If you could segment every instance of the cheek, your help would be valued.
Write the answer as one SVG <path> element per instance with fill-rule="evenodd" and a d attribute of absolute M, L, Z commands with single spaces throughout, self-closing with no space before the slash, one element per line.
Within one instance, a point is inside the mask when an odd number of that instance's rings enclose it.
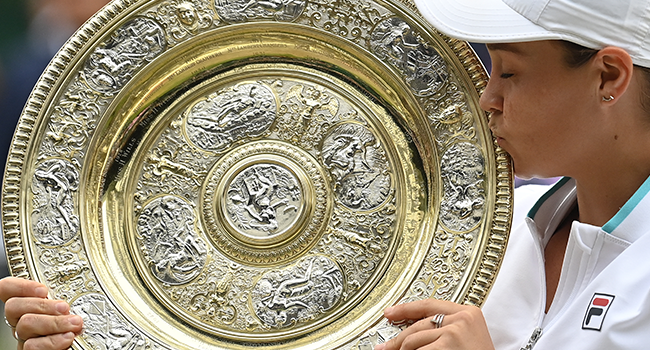
<path fill-rule="evenodd" d="M 535 101 L 528 101 L 515 102 L 511 103 L 507 103 L 504 107 L 504 112 L 502 122 L 502 130 L 507 133 L 504 137 L 511 139 L 525 140 L 532 139 L 536 139 L 550 121 L 548 120 L 543 107 L 536 104 Z"/>
<path fill-rule="evenodd" d="M 532 101 L 528 104 L 517 106 L 513 106 L 509 113 L 504 114 L 502 126 L 509 150 L 514 158 L 524 158 L 528 160 L 541 159 L 546 159 L 552 157 L 556 153 L 560 152 L 565 145 L 566 134 L 564 132 L 566 127 L 561 125 L 563 121 L 564 116 L 561 111 L 556 111 L 554 108 L 537 104 Z"/>
<path fill-rule="evenodd" d="M 559 114 L 554 114 L 550 113 L 542 113 L 523 115 L 518 119 L 510 121 L 509 129 L 510 137 L 507 144 L 510 153 L 514 160 L 516 176 L 525 177 L 545 177 L 565 175 L 568 168 L 575 160 L 575 154 L 581 146 L 579 144 L 582 137 L 578 135 L 579 131 L 568 125 L 560 118 L 554 118 Z"/>
<path fill-rule="evenodd" d="M 585 104 L 581 102 L 584 96 L 576 96 L 565 90 L 548 88 L 539 88 L 535 89 L 523 90 L 509 100 L 504 107 L 504 126 L 508 128 L 510 132 L 516 133 L 515 137 L 522 138 L 532 143 L 560 142 L 570 135 L 580 131 L 585 114 L 583 110 Z"/>

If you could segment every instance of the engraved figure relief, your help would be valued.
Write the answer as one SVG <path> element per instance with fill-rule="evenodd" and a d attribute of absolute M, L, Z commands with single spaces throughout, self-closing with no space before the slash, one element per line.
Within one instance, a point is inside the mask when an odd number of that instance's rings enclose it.
<path fill-rule="evenodd" d="M 298 219 L 298 212 L 303 198 L 302 189 L 295 175 L 283 167 L 275 164 L 262 164 L 251 165 L 237 175 L 230 184 L 227 190 L 227 210 L 230 220 L 244 233 L 252 237 L 262 238 L 271 236 L 288 228 Z"/>
<path fill-rule="evenodd" d="M 199 237 L 195 230 L 195 214 L 191 206 L 183 200 L 175 196 L 167 195 L 153 200 L 145 206 L 137 221 L 137 231 L 139 235 L 140 246 L 149 263 L 152 274 L 160 281 L 174 285 L 186 283 L 198 275 L 206 262 L 207 247 L 204 241 Z"/>
<path fill-rule="evenodd" d="M 348 212 L 342 208 L 335 211 L 336 217 L 332 219 L 332 233 L 347 242 L 349 246 L 358 248 L 370 257 L 384 256 L 383 255 L 388 247 L 388 242 L 394 230 L 394 224 L 396 217 L 396 209 L 394 204 L 395 200 L 391 198 L 388 204 L 378 212 L 364 213 L 354 213 Z M 369 264 L 364 263 L 357 267 L 362 269 Z M 365 272 L 371 272 L 375 266 L 367 268 Z M 362 261 L 358 257 L 356 261 Z"/>
<path fill-rule="evenodd" d="M 333 34 L 347 39 L 363 47 L 368 47 L 368 41 L 370 37 L 370 33 L 375 25 L 388 11 L 377 3 L 372 3 L 360 0 L 331 0 L 327 1 L 319 0 L 311 0 L 302 18 L 308 18 L 307 24 L 311 26 L 323 29 Z"/>
<path fill-rule="evenodd" d="M 485 205 L 484 175 L 485 161 L 481 151 L 476 145 L 468 142 L 461 142 L 453 145 L 443 154 L 441 162 L 441 173 L 444 189 L 444 195 L 441 202 L 440 219 L 443 225 L 452 231 L 463 232 L 473 229 L 480 223 L 485 211 Z"/>
<path fill-rule="evenodd" d="M 147 159 L 152 165 L 152 174 L 160 178 L 161 181 L 165 181 L 168 176 L 176 175 L 190 179 L 198 186 L 199 184 L 197 179 L 199 176 L 195 170 L 180 162 L 173 160 L 174 154 L 168 150 L 164 150 L 160 156 L 153 153 L 148 156 Z"/>
<path fill-rule="evenodd" d="M 459 234 L 445 232 L 441 229 L 436 233 L 427 258 L 426 263 L 432 270 L 435 277 L 430 280 L 427 297 L 431 297 L 445 299 L 449 299 L 453 294 L 463 277 L 463 271 L 467 271 L 478 235 L 477 231 L 475 230 Z"/>
<path fill-rule="evenodd" d="M 465 235 L 449 233 L 439 227 L 435 232 L 434 239 L 421 266 L 421 271 L 418 278 L 413 281 L 406 296 L 405 301 L 411 301 L 434 297 L 442 298 L 449 297 L 449 292 L 452 292 L 459 282 L 462 276 L 462 270 L 454 270 L 451 265 L 453 264 L 466 262 L 467 255 L 472 251 L 463 250 Z"/>
<path fill-rule="evenodd" d="M 216 253 L 209 261 L 200 277 L 187 284 L 175 286 L 164 286 L 164 291 L 175 305 L 174 310 L 183 310 L 195 319 L 208 325 L 214 326 L 222 330 L 251 333 L 263 331 L 263 327 L 258 318 L 254 315 L 253 310 L 249 302 L 250 292 L 255 283 L 260 277 L 264 270 L 259 268 L 252 268 L 235 263 Z"/>
<path fill-rule="evenodd" d="M 92 88 L 104 93 L 112 94 L 120 90 L 135 74 L 140 68 L 151 61 L 166 49 L 167 45 L 164 30 L 153 19 L 138 17 L 131 20 L 115 31 L 107 41 L 95 49 L 86 62 L 83 72 L 87 82 Z"/>
<path fill-rule="evenodd" d="M 91 267 L 83 253 L 83 244 L 78 236 L 63 247 L 60 246 L 50 247 L 40 245 L 35 248 L 38 253 L 38 261 L 43 269 L 43 275 L 47 281 L 48 286 L 52 289 L 53 294 L 57 299 L 66 300 L 70 300 L 79 294 L 91 291 L 96 286 L 92 280 L 92 272 Z"/>
<path fill-rule="evenodd" d="M 85 261 L 80 260 L 75 261 L 75 257 L 68 253 L 63 253 L 58 260 L 58 264 L 51 266 L 51 268 L 44 273 L 51 287 L 67 286 L 74 290 L 80 290 L 83 286 L 85 282 L 84 272 L 90 272 L 90 265 Z"/>
<path fill-rule="evenodd" d="M 391 18 L 378 23 L 371 35 L 371 50 L 378 58 L 385 60 L 401 72 L 414 93 L 419 96 L 430 96 L 439 91 L 448 79 L 448 73 L 443 58 L 416 33 L 412 29 L 409 24 L 399 18 Z"/>
<path fill-rule="evenodd" d="M 387 199 L 392 190 L 391 178 L 389 172 L 389 162 L 381 145 L 371 131 L 362 125 L 355 123 L 342 123 L 332 128 L 323 141 L 321 151 L 321 160 L 330 172 L 334 181 L 334 190 L 338 200 L 347 207 L 352 209 L 369 210 L 377 207 Z"/>
<path fill-rule="evenodd" d="M 346 288 L 349 295 L 362 288 L 377 269 L 389 250 L 391 238 L 394 234 L 396 217 L 393 203 L 395 199 L 391 199 L 388 204 L 378 211 L 359 213 L 352 212 L 342 207 L 336 208 L 332 216 L 331 227 L 318 244 L 317 251 L 336 260 L 346 276 Z"/>
<path fill-rule="evenodd" d="M 220 17 L 226 21 L 231 23 L 244 22 L 252 20 L 260 20 L 267 19 L 286 22 L 292 21 L 298 17 L 303 11 L 306 5 L 306 1 L 300 0 L 216 0 L 216 10 Z"/>
<path fill-rule="evenodd" d="M 42 151 L 52 157 L 76 158 L 80 160 L 85 152 L 84 148 L 96 127 L 96 118 L 110 102 L 106 99 L 101 97 L 101 94 L 91 89 L 87 85 L 75 80 L 68 88 L 60 102 L 55 108 L 50 118 L 41 147 Z"/>
<path fill-rule="evenodd" d="M 446 149 L 448 144 L 458 141 L 476 140 L 476 129 L 474 125 L 474 121 L 471 113 L 464 108 L 460 103 L 454 103 L 450 101 L 445 101 L 444 104 L 452 104 L 434 112 L 428 113 L 431 124 L 431 128 L 434 132 L 438 148 Z"/>
<path fill-rule="evenodd" d="M 413 282 L 405 295 L 404 302 L 419 300 L 427 298 L 433 298 L 450 300 L 464 276 L 465 271 L 470 263 L 475 250 L 477 242 L 480 242 L 479 235 L 479 230 L 475 230 L 461 233 L 455 232 L 449 232 L 440 224 L 435 233 L 432 243 L 429 247 L 417 278 Z"/>
<path fill-rule="evenodd" d="M 214 11 L 206 6 L 205 2 L 197 2 L 186 0 L 174 0 L 162 2 L 158 7 L 156 11 L 148 13 L 148 15 L 158 20 L 162 25 L 167 35 L 167 40 L 169 44 L 173 45 L 199 33 L 200 32 L 211 27 L 214 23 Z"/>
<path fill-rule="evenodd" d="M 299 261 L 296 265 L 280 270 L 270 271 L 264 274 L 255 285 L 251 293 L 251 303 L 258 318 L 267 326 L 271 328 L 284 328 L 291 327 L 303 322 L 315 319 L 335 307 L 343 295 L 344 277 L 336 262 L 324 256 L 308 256 Z"/>
<path fill-rule="evenodd" d="M 171 122 L 168 129 L 161 134 L 156 144 L 151 147 L 143 162 L 141 174 L 134 197 L 136 210 L 140 211 L 145 202 L 159 194 L 163 193 L 177 196 L 195 204 L 199 195 L 199 190 L 209 168 L 213 166 L 216 159 L 215 155 L 199 149 L 188 143 L 183 132 L 184 118 L 179 114 Z"/>
<path fill-rule="evenodd" d="M 284 96 L 283 102 L 280 108 L 280 117 L 278 123 L 278 132 L 282 138 L 305 149 L 313 149 L 319 142 L 325 132 L 337 116 L 340 108 L 340 101 L 328 91 L 322 87 L 318 86 L 306 86 L 301 84 L 297 84 L 290 87 Z"/>
<path fill-rule="evenodd" d="M 213 93 L 191 106 L 186 112 L 186 131 L 191 142 L 203 150 L 215 152 L 222 152 L 228 149 L 233 143 L 247 139 L 259 137 L 266 133 L 276 118 L 276 104 L 274 95 L 266 86 L 256 83 L 242 84 Z"/>
<path fill-rule="evenodd" d="M 131 328 L 115 310 L 105 296 L 98 294 L 86 294 L 75 300 L 71 305 L 71 312 L 82 317 L 84 324 L 84 331 L 82 337 L 93 349 L 112 350 L 124 349 L 137 350 L 146 350 L 159 347 L 155 346 L 138 331 Z"/>
<path fill-rule="evenodd" d="M 34 209 L 32 213 L 33 229 L 34 236 L 40 244 L 52 246 L 65 244 L 79 233 L 80 222 L 79 217 L 74 214 L 74 205 L 73 192 L 77 191 L 79 186 L 79 174 L 77 168 L 69 162 L 63 159 L 51 159 L 42 162 L 37 166 L 33 176 L 32 188 Z"/>
<path fill-rule="evenodd" d="M 232 274 L 227 274 L 224 278 L 218 281 L 211 281 L 202 287 L 202 292 L 194 295 L 190 302 L 190 310 L 201 318 L 213 321 L 216 319 L 220 323 L 230 325 L 234 322 L 238 315 L 237 310 L 233 304 L 232 300 L 234 297 L 231 284 Z"/>
<path fill-rule="evenodd" d="M 353 350 L 374 350 L 376 345 L 385 343 L 387 341 L 395 337 L 409 325 L 413 324 L 413 321 L 404 321 L 400 323 L 391 323 L 387 321 L 384 321 L 357 339 L 349 343 L 340 349 Z"/>

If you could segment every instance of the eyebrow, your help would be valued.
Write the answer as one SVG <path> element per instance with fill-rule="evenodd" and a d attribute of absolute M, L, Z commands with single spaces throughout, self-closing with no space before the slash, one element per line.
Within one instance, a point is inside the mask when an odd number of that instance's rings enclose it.
<path fill-rule="evenodd" d="M 485 45 L 489 50 L 494 51 L 504 51 L 513 53 L 518 54 L 523 54 L 523 51 L 517 46 L 512 44 L 502 43 L 489 43 Z"/>

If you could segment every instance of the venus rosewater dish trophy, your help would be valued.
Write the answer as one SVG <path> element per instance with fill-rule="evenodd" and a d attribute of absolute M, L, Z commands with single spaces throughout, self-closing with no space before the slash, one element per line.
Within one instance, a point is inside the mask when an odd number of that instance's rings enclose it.
<path fill-rule="evenodd" d="M 86 23 L 58 53 L 38 83 L 22 115 L 10 151 L 2 195 L 2 224 L 11 274 L 44 282 L 51 288 L 51 297 L 69 302 L 73 313 L 83 316 L 85 329 L 74 344 L 75 349 L 370 349 L 401 330 L 383 320 L 382 309 L 393 304 L 432 297 L 480 305 L 487 294 L 502 259 L 509 231 L 512 206 L 512 176 L 509 157 L 494 144 L 477 99 L 488 77 L 468 44 L 442 36 L 422 19 L 411 2 L 361 0 L 114 0 Z"/>

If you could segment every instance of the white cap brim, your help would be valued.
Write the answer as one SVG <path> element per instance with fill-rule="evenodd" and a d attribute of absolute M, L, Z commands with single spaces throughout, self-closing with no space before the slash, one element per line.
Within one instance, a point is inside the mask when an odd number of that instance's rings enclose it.
<path fill-rule="evenodd" d="M 535 24 L 511 8 L 501 0 L 414 0 L 423 17 L 440 31 L 450 36 L 458 39 L 480 43 L 497 43 L 560 39 L 565 39 L 565 36 L 551 32 Z"/>

